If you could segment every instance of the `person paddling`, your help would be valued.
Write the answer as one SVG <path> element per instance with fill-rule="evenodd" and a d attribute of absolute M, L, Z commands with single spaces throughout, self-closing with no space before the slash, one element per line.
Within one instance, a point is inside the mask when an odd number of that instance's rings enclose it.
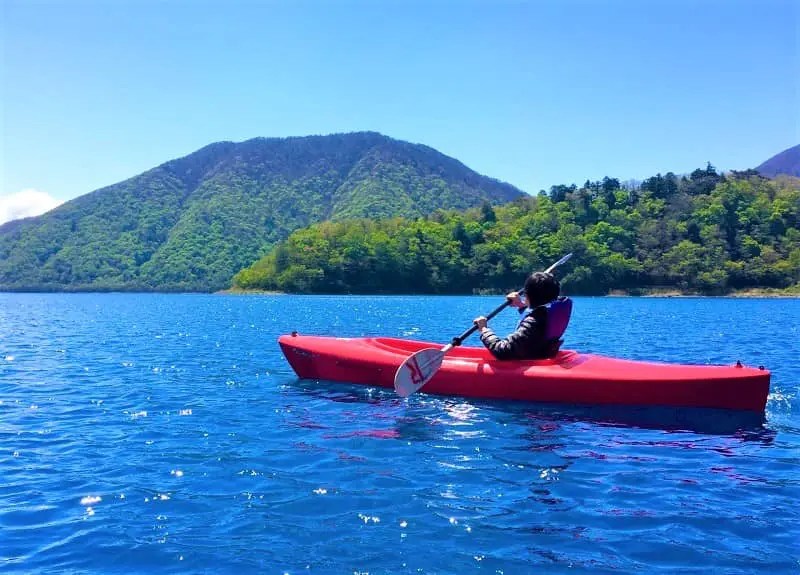
<path fill-rule="evenodd" d="M 541 359 L 556 356 L 562 342 L 561 338 L 568 325 L 572 308 L 572 301 L 566 297 L 560 297 L 560 283 L 551 273 L 537 272 L 530 275 L 525 282 L 524 290 L 525 302 L 518 292 L 511 292 L 506 297 L 510 305 L 518 309 L 523 316 L 515 331 L 504 338 L 498 337 L 488 325 L 486 317 L 480 315 L 473 322 L 478 328 L 482 344 L 499 360 Z"/>

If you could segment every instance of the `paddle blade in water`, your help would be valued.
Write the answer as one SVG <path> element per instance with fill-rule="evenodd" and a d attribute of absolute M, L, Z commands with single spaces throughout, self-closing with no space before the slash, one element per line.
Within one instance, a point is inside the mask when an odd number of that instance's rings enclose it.
<path fill-rule="evenodd" d="M 394 383 L 394 387 L 397 394 L 402 397 L 407 397 L 415 392 L 428 382 L 438 370 L 442 363 L 445 354 L 440 350 L 436 349 L 427 349 L 416 352 L 403 362 L 403 364 L 397 370 Z"/>

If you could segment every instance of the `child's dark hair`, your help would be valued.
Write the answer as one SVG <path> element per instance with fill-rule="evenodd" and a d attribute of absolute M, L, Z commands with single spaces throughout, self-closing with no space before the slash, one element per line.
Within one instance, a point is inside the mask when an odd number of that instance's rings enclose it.
<path fill-rule="evenodd" d="M 527 278 L 524 289 L 527 305 L 531 308 L 547 304 L 556 299 L 560 293 L 560 283 L 552 274 L 543 272 L 535 272 Z"/>

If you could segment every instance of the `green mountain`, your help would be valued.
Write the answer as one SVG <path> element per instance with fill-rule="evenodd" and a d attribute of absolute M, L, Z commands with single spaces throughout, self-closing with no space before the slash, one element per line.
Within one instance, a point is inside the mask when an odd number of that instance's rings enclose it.
<path fill-rule="evenodd" d="M 211 144 L 185 157 L 168 162 L 135 177 L 72 200 L 43 215 L 0 225 L 0 290 L 102 290 L 215 291 L 229 286 L 233 274 L 260 258 L 293 231 L 316 222 L 361 217 L 420 217 L 441 208 L 463 209 L 483 205 L 504 203 L 526 195 L 515 187 L 475 173 L 461 163 L 426 146 L 395 140 L 377 133 L 365 132 L 335 135 L 288 138 L 258 138 L 240 143 L 226 142 Z"/>

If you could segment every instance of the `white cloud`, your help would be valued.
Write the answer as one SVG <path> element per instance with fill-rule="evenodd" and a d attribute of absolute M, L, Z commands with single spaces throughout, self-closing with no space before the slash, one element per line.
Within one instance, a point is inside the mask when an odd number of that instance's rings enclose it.
<path fill-rule="evenodd" d="M 33 189 L 24 189 L 22 191 L 10 194 L 0 195 L 0 224 L 13 220 L 33 216 L 40 215 L 58 206 L 63 202 L 51 196 L 45 192 Z"/>

